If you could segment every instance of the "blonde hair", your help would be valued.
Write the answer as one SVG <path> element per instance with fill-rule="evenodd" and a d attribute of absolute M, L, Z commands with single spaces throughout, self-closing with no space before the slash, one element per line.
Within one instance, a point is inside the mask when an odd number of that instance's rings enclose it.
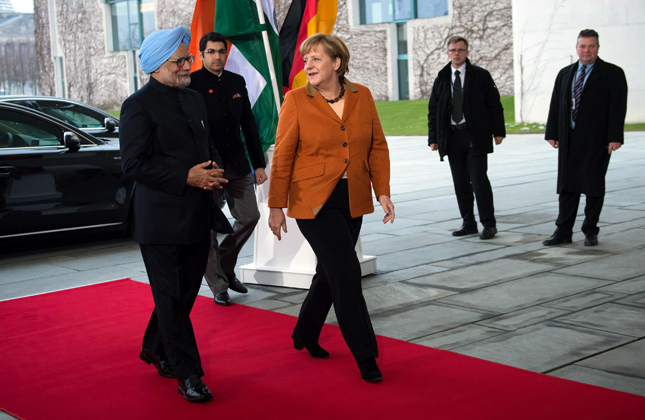
<path fill-rule="evenodd" d="M 323 33 L 316 33 L 303 41 L 300 47 L 300 53 L 303 57 L 311 51 L 322 45 L 324 52 L 334 60 L 338 57 L 340 60 L 340 65 L 337 71 L 339 78 L 343 78 L 348 69 L 348 67 L 350 56 L 349 50 L 343 40 L 337 36 Z"/>

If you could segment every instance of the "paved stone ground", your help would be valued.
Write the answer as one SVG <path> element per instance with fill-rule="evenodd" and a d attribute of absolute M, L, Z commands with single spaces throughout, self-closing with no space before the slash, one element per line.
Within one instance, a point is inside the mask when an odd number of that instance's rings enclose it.
<path fill-rule="evenodd" d="M 600 222 L 599 247 L 583 247 L 584 235 L 577 230 L 571 245 L 549 248 L 540 245 L 554 230 L 557 213 L 556 176 L 556 152 L 538 135 L 512 135 L 489 158 L 489 174 L 493 186 L 499 235 L 485 242 L 475 236 L 456 238 L 450 232 L 461 225 L 447 161 L 440 164 L 437 154 L 430 151 L 422 137 L 397 137 L 388 139 L 391 151 L 393 200 L 397 209 L 395 224 L 383 226 L 381 210 L 364 218 L 362 237 L 364 253 L 378 256 L 378 272 L 364 279 L 364 291 L 376 333 L 568 379 L 645 396 L 645 216 L 645 133 L 626 133 L 626 145 L 613 156 L 607 177 L 607 192 Z M 127 277 L 146 283 L 145 269 L 136 243 L 115 240 L 43 250 L 0 255 L 0 300 Z M 234 302 L 297 316 L 306 291 L 251 285 L 248 295 L 232 294 Z M 250 240 L 238 263 L 252 262 L 252 244 Z M 200 294 L 212 296 L 205 284 Z M 336 322 L 332 311 L 327 322 Z M 582 225 L 580 216 L 575 229 Z"/>

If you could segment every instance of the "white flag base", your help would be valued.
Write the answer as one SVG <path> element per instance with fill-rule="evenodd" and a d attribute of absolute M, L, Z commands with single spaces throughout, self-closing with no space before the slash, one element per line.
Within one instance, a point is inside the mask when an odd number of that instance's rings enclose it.
<path fill-rule="evenodd" d="M 314 253 L 298 228 L 295 219 L 287 217 L 287 233 L 281 232 L 282 240 L 278 241 L 268 227 L 269 210 L 268 205 L 268 196 L 269 182 L 257 187 L 256 198 L 260 215 L 260 219 L 255 229 L 254 242 L 254 262 L 240 267 L 240 279 L 243 283 L 306 289 L 310 287 L 317 261 Z M 363 276 L 376 273 L 376 256 L 364 256 L 362 252 L 362 245 L 359 237 L 356 247 L 356 252 L 360 262 Z M 267 166 L 266 171 L 270 180 L 270 165 L 273 153 L 273 145 L 267 152 Z"/>

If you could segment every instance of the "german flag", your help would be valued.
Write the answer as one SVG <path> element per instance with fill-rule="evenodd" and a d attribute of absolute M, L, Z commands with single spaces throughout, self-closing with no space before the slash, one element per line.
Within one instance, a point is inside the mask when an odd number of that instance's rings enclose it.
<path fill-rule="evenodd" d="M 304 72 L 304 64 L 299 49 L 302 42 L 311 35 L 321 32 L 331 34 L 335 23 L 337 12 L 337 0 L 293 0 L 280 32 L 280 46 L 282 58 L 283 91 L 286 95 L 289 90 L 304 86 L 307 81 Z"/>

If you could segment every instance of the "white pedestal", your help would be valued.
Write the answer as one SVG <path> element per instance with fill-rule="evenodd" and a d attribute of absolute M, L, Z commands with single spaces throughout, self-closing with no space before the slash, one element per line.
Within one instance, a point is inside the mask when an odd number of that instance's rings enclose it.
<path fill-rule="evenodd" d="M 305 289 L 309 288 L 314 274 L 317 261 L 313 251 L 301 233 L 294 219 L 287 217 L 287 233 L 282 233 L 282 240 L 278 241 L 268 227 L 268 219 L 269 213 L 268 200 L 269 181 L 257 187 L 257 201 L 260 214 L 260 219 L 255 229 L 254 242 L 254 262 L 240 267 L 241 281 L 245 283 Z M 376 272 L 376 256 L 363 256 L 361 243 L 359 238 L 356 248 L 357 255 L 361 264 L 362 276 Z M 273 153 L 273 145 L 267 152 L 267 166 L 266 171 L 270 179 L 270 165 Z"/>

